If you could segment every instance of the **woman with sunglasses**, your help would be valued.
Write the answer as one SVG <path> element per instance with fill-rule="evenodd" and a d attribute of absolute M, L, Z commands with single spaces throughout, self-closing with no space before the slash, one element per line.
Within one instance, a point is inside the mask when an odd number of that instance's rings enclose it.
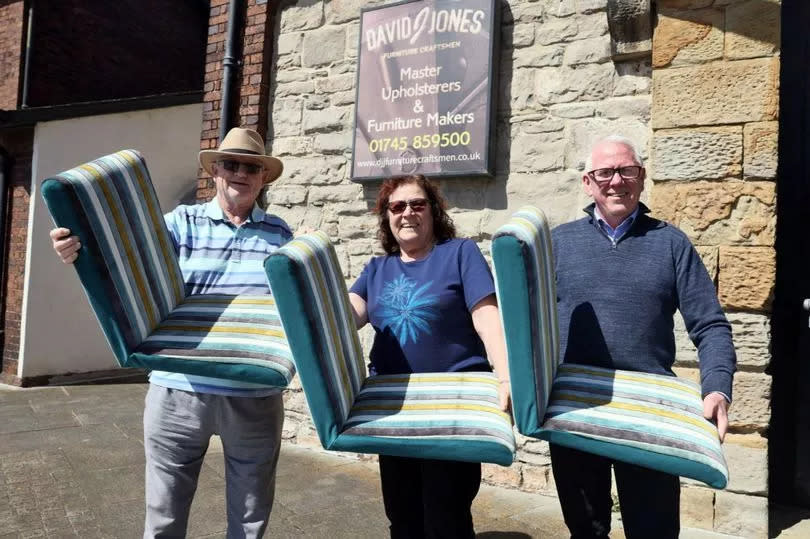
<path fill-rule="evenodd" d="M 446 204 L 435 185 L 421 175 L 393 177 L 383 182 L 374 210 L 379 220 L 378 236 L 386 255 L 372 258 L 352 287 L 349 294 L 358 328 L 370 322 L 375 331 L 369 367 L 371 375 L 431 372 L 492 371 L 491 363 L 500 381 L 500 405 L 506 411 L 509 407 L 509 381 L 504 343 L 491 272 L 477 245 L 469 239 L 456 239 L 453 222 L 445 210 Z M 379 460 L 384 504 L 392 538 L 474 538 L 471 506 L 480 486 L 481 463 L 396 457 L 380 455 Z"/>

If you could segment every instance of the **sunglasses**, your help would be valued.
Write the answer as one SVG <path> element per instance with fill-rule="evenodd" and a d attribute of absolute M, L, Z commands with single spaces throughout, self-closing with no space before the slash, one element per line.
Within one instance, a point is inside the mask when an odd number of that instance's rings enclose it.
<path fill-rule="evenodd" d="M 415 199 L 394 201 L 387 204 L 387 208 L 391 213 L 396 215 L 404 212 L 407 207 L 411 207 L 412 211 L 418 213 L 424 211 L 428 203 L 428 200 L 424 198 L 417 198 Z"/>
<path fill-rule="evenodd" d="M 217 162 L 226 170 L 230 172 L 238 172 L 240 165 L 244 168 L 245 173 L 250 174 L 255 174 L 260 172 L 264 169 L 263 165 L 254 163 L 248 163 L 235 160 L 221 160 Z"/>

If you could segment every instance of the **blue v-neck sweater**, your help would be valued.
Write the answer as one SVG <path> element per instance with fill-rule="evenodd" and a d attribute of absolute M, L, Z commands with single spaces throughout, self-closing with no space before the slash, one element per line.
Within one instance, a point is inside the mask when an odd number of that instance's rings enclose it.
<path fill-rule="evenodd" d="M 713 283 L 698 254 L 685 234 L 674 226 L 646 215 L 649 210 L 643 205 L 628 231 L 614 243 L 597 225 L 592 205 L 585 209 L 589 216 L 557 227 L 552 232 L 555 259 L 562 361 L 627 370 L 671 375 L 676 350 L 673 330 L 675 310 L 680 310 L 690 337 L 698 350 L 703 396 L 715 390 L 732 397 L 732 376 L 737 367 L 730 326 L 720 306 Z"/>

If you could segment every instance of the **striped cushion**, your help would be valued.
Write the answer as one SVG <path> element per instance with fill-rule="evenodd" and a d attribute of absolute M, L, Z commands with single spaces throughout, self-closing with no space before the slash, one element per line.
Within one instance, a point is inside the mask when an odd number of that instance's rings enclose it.
<path fill-rule="evenodd" d="M 517 428 L 522 434 L 623 461 L 702 481 L 717 488 L 723 488 L 727 482 L 727 470 L 715 426 L 703 419 L 700 389 L 690 382 L 671 377 L 565 364 L 558 365 L 559 351 L 554 267 L 548 223 L 540 210 L 529 207 L 522 209 L 495 234 L 492 248 L 498 299 L 505 333 L 512 386 L 512 400 Z"/>
<path fill-rule="evenodd" d="M 499 409 L 498 382 L 494 374 L 486 372 L 450 373 L 395 375 L 381 375 L 368 378 L 357 398 L 342 433 L 336 440 L 331 449 L 438 459 L 451 458 L 457 460 L 495 463 L 507 466 L 512 463 L 515 450 L 515 440 L 510 417 Z"/>
<path fill-rule="evenodd" d="M 315 425 L 325 449 L 428 458 L 450 459 L 511 464 L 515 445 L 509 417 L 498 410 L 498 383 L 492 373 L 448 373 L 366 377 L 363 356 L 352 315 L 347 291 L 334 249 L 325 234 L 319 232 L 298 237 L 268 257 L 265 267 Z"/>
<path fill-rule="evenodd" d="M 136 151 L 124 150 L 59 174 L 43 183 L 42 194 L 56 225 L 66 227 L 80 238 L 82 245 L 75 267 L 93 308 L 119 363 L 125 365 L 130 354 L 184 297 L 183 280 L 171 240 L 166 229 L 162 213 L 143 158 Z"/>
<path fill-rule="evenodd" d="M 146 368 L 254 382 L 283 387 L 287 386 L 296 372 L 272 295 L 212 295 L 189 296 L 172 312 L 136 350 L 130 359 L 132 364 Z"/>
<path fill-rule="evenodd" d="M 701 392 L 698 385 L 680 378 L 562 363 L 558 369 L 544 425 L 539 437 L 559 444 L 673 474 L 700 480 L 716 488 L 724 488 L 728 480 L 728 472 L 715 426 L 703 418 Z"/>
<path fill-rule="evenodd" d="M 513 401 L 513 410 L 517 427 L 521 433 L 532 436 L 537 434 L 542 423 L 558 361 L 559 349 L 554 268 L 550 232 L 545 215 L 535 207 L 524 207 L 495 232 L 492 249 L 496 288 L 506 340 L 512 390 L 518 396 Z"/>
<path fill-rule="evenodd" d="M 348 417 L 354 400 L 362 385 L 366 375 L 364 360 L 348 297 L 347 287 L 334 249 L 325 233 L 317 232 L 296 238 L 268 257 L 265 262 L 265 267 L 278 307 L 313 418 L 321 440 L 326 447 L 330 446 Z"/>

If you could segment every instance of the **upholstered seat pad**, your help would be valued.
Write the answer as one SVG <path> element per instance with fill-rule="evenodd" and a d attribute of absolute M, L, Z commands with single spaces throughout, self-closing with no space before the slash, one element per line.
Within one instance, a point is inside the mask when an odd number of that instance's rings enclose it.
<path fill-rule="evenodd" d="M 692 382 L 674 377 L 562 363 L 558 368 L 544 422 L 538 437 L 566 446 L 702 481 L 716 488 L 726 487 L 728 474 L 716 428 L 702 416 L 703 406 L 699 387 Z"/>
<path fill-rule="evenodd" d="M 134 352 L 130 358 L 133 364 L 151 369 L 203 375 L 286 387 L 296 373 L 287 341 L 272 295 L 190 295 L 169 314 Z"/>
<path fill-rule="evenodd" d="M 515 449 L 515 440 L 509 415 L 500 410 L 498 396 L 498 382 L 495 374 L 484 372 L 464 372 L 460 373 L 435 373 L 400 375 L 380 375 L 367 378 L 353 405 L 349 417 L 331 449 L 425 458 L 461 460 L 511 465 Z"/>

